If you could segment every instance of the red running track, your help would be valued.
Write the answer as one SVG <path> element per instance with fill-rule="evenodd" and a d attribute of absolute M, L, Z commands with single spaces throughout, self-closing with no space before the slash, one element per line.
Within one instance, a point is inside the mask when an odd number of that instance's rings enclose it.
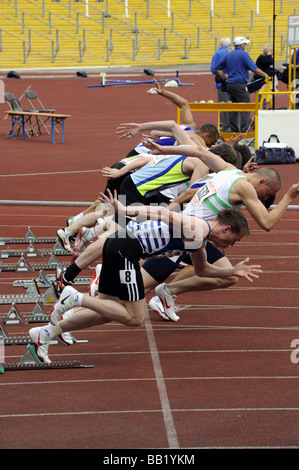
<path fill-rule="evenodd" d="M 264 272 L 255 283 L 240 280 L 236 287 L 212 292 L 186 293 L 178 297 L 181 319 L 177 324 L 160 320 L 152 311 L 148 312 L 144 326 L 138 329 L 130 329 L 115 323 L 75 333 L 76 339 L 89 341 L 71 346 L 53 346 L 50 353 L 53 360 L 78 360 L 94 368 L 35 371 L 10 371 L 0 375 L 0 401 L 1 449 L 64 449 L 101 450 L 100 463 L 116 449 L 133 451 L 144 450 L 145 454 L 166 450 L 195 456 L 199 449 L 297 449 L 299 444 L 298 364 L 290 359 L 298 357 L 290 343 L 299 337 L 298 326 L 299 220 L 297 211 L 288 211 L 270 233 L 265 233 L 249 218 L 252 235 L 227 252 L 229 258 L 236 262 L 249 256 L 252 262 L 261 264 Z M 160 97 L 147 94 L 149 85 L 102 88 L 87 88 L 87 84 L 95 84 L 99 77 L 5 80 L 6 90 L 21 95 L 28 85 L 37 92 L 46 106 L 55 107 L 57 112 L 72 114 L 65 127 L 66 144 L 51 144 L 47 134 L 24 141 L 5 139 L 10 123 L 4 116 L 5 104 L 1 104 L 2 116 L 0 130 L 2 153 L 1 200 L 58 201 L 93 201 L 105 184 L 100 169 L 119 160 L 134 146 L 132 141 L 119 141 L 115 134 L 117 124 L 124 122 L 176 118 L 175 107 Z M 55 236 L 56 229 L 63 226 L 67 217 L 80 211 L 80 207 L 17 206 L 1 205 L 0 237 L 23 237 L 30 226 L 36 236 Z M 216 99 L 211 75 L 199 75 L 183 75 L 184 81 L 195 82 L 195 87 L 181 87 L 177 91 L 190 100 Z M 24 294 L 24 288 L 12 287 L 13 280 L 37 277 L 38 273 L 20 273 L 0 271 L 1 294 Z M 277 201 L 297 178 L 297 165 L 278 167 L 282 177 L 283 186 Z M 27 349 L 23 346 L 5 346 L 5 362 L 17 362 Z M 29 326 L 8 326 L 9 334 L 21 336 L 28 333 Z M 16 304 L 21 315 L 31 313 L 33 304 Z M 0 318 L 9 312 L 10 305 L 0 305 Z M 18 258 L 1 259 L 1 264 L 14 263 Z M 203 122 L 213 121 L 206 113 L 202 118 Z M 92 270 L 85 270 L 84 275 L 91 276 Z M 49 313 L 51 306 L 46 304 L 45 311 Z M 2 253 L 8 246 L 0 246 Z"/>

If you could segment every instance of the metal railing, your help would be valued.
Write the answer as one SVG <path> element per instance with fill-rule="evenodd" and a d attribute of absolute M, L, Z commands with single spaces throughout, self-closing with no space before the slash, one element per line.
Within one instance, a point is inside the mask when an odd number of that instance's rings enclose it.
<path fill-rule="evenodd" d="M 263 21 L 268 27 L 268 42 L 271 42 L 272 38 L 273 25 L 259 14 L 243 0 L 238 0 L 249 9 L 250 13 L 250 30 L 253 30 L 254 21 L 255 17 Z M 274 29 L 275 33 L 279 35 L 280 37 L 280 55 L 283 55 L 283 52 L 287 42 L 287 40 L 286 36 L 282 33 L 275 27 Z M 237 0 L 234 0 L 234 15 L 238 14 L 237 13 Z"/>
<path fill-rule="evenodd" d="M 26 50 L 26 43 L 28 46 L 28 54 L 30 53 L 31 49 L 31 45 L 30 41 L 27 41 L 1 28 L 0 31 L 0 53 L 3 52 L 3 48 L 2 33 L 4 33 L 22 42 L 23 56 L 24 65 L 26 63 L 26 59 L 27 55 Z"/>
<path fill-rule="evenodd" d="M 88 17 L 90 20 L 98 22 L 92 18 L 92 15 L 101 14 L 102 21 L 101 24 L 103 29 L 108 28 L 119 33 L 119 32 L 109 26 L 109 21 L 113 20 L 123 27 L 124 27 L 131 31 L 135 38 L 139 49 L 140 45 L 139 37 L 141 33 L 145 36 L 155 39 L 157 42 L 157 52 L 158 60 L 160 60 L 162 52 L 168 48 L 167 41 L 167 33 L 172 33 L 183 41 L 184 58 L 187 58 L 188 52 L 193 42 L 187 37 L 175 31 L 171 28 L 168 28 L 164 25 L 148 18 L 148 17 L 116 0 L 113 2 L 125 8 L 126 13 L 123 18 L 128 18 L 130 17 L 129 13 L 133 14 L 134 21 L 132 22 L 115 16 L 110 13 L 108 1 L 106 0 L 106 2 L 102 9 L 89 4 L 89 9 L 91 12 Z M 156 27 L 161 28 L 162 32 L 161 36 L 159 36 L 139 27 L 138 22 L 138 18 L 146 20 Z M 73 8 L 72 9 L 71 0 L 68 0 L 68 7 L 62 3 L 59 4 L 63 7 L 68 8 L 70 17 L 73 11 L 74 12 L 84 17 L 87 17 Z M 87 0 L 83 0 L 79 3 L 87 4 Z"/>
<path fill-rule="evenodd" d="M 152 24 L 162 27 L 164 31 L 164 35 L 168 31 L 179 37 L 183 38 L 185 42 L 185 52 L 186 50 L 186 44 L 190 43 L 189 44 L 189 50 L 193 43 L 191 38 L 176 31 L 175 24 L 178 20 L 180 27 L 185 23 L 189 28 L 189 26 L 193 27 L 196 32 L 196 48 L 200 48 L 200 32 L 204 33 L 214 41 L 216 40 L 216 47 L 217 45 L 218 37 L 199 25 L 189 20 L 170 8 L 170 3 L 166 6 L 156 0 L 145 0 L 146 4 L 146 13 L 145 15 L 129 7 L 129 5 L 123 3 L 118 0 L 113 0 L 113 2 L 125 8 L 125 16 L 129 16 L 129 12 L 134 13 L 134 20 L 135 28 L 138 28 L 138 18 L 146 19 Z M 150 18 L 151 14 L 150 9 L 152 4 L 158 5 L 164 12 L 163 17 L 168 18 L 171 24 L 169 29 L 164 25 Z M 106 15 L 109 15 L 108 0 L 106 0 L 106 10 L 105 8 Z"/>
<path fill-rule="evenodd" d="M 210 29 L 210 31 L 213 31 L 213 21 L 216 16 L 218 20 L 220 20 L 231 28 L 231 38 L 235 38 L 235 31 L 238 31 L 239 34 L 251 40 L 248 50 L 249 48 L 249 51 L 252 46 L 253 38 L 247 34 L 249 33 L 247 32 L 246 32 L 236 26 L 224 18 L 214 10 L 214 8 L 209 7 L 198 0 L 189 0 L 189 16 L 193 15 L 192 14 L 192 4 L 194 5 L 195 3 L 206 9 L 209 13 Z M 219 22 L 218 25 L 219 27 Z"/>

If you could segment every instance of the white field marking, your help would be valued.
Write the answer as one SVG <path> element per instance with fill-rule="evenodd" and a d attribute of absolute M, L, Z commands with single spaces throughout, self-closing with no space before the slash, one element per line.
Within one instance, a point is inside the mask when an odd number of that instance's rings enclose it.
<path fill-rule="evenodd" d="M 48 385 L 80 383 L 89 383 L 132 382 L 152 382 L 156 380 L 155 378 L 115 378 L 113 379 L 96 379 L 62 380 L 35 381 L 21 382 L 12 382 L 0 383 L 0 387 L 41 385 L 48 384 Z M 205 376 L 207 377 L 199 376 L 193 376 L 189 377 L 171 377 L 165 378 L 165 382 L 176 381 L 181 381 L 185 380 L 189 381 L 225 381 L 238 380 L 242 381 L 247 380 L 249 381 L 254 380 L 258 381 L 269 380 L 298 380 L 299 376 L 218 376 Z"/>
<path fill-rule="evenodd" d="M 0 418 L 21 418 L 55 416 L 60 416 L 101 415 L 118 414 L 157 413 L 161 413 L 161 409 L 153 410 L 149 410 L 145 409 L 141 410 L 134 410 L 116 410 L 94 411 L 68 412 L 34 413 L 29 413 L 0 415 Z M 299 407 L 257 407 L 255 408 L 251 407 L 246 408 L 179 408 L 173 409 L 173 412 L 192 412 L 190 413 L 199 412 L 229 412 L 244 412 L 275 411 L 279 412 L 290 411 L 299 411 Z"/>
<path fill-rule="evenodd" d="M 13 174 L 1 175 L 0 173 L 0 177 L 4 178 L 15 177 L 21 177 L 30 176 L 28 177 L 37 176 L 45 176 L 63 174 L 74 174 L 79 173 L 77 174 L 85 173 L 100 172 L 103 170 L 99 169 L 93 169 L 89 170 L 77 170 L 79 171 L 74 170 L 57 172 L 34 173 L 20 174 Z"/>
<path fill-rule="evenodd" d="M 255 354 L 284 353 L 291 353 L 294 349 L 277 349 L 265 350 L 267 349 L 260 350 L 256 349 L 246 350 L 222 350 L 202 350 L 164 351 L 159 351 L 159 355 L 192 354 L 245 354 L 253 353 Z M 147 355 L 150 353 L 147 351 L 143 351 L 141 352 L 122 352 L 92 353 L 76 353 L 76 358 L 88 356 L 123 356 L 130 355 L 128 356 L 141 355 Z M 73 357 L 71 354 L 51 354 L 51 358 L 55 358 L 57 356 L 59 359 Z M 20 358 L 17 356 L 8 356 L 6 353 L 5 357 L 12 360 L 15 358 Z M 157 380 L 155 379 L 149 379 L 145 378 L 141 379 L 122 379 L 125 380 Z M 7 384 L 3 383 L 0 383 L 0 387 Z M 103 379 L 103 381 L 110 381 L 110 379 Z M 111 379 L 116 381 L 119 379 Z M 170 379 L 168 377 L 165 381 Z M 64 381 L 68 383 L 68 380 Z"/>
<path fill-rule="evenodd" d="M 160 399 L 164 422 L 166 430 L 167 437 L 169 448 L 180 448 L 178 438 L 175 427 L 166 387 L 162 369 L 160 362 L 159 355 L 151 322 L 148 311 L 146 308 L 145 321 L 145 326 L 152 360 L 155 374 L 156 381 Z"/>

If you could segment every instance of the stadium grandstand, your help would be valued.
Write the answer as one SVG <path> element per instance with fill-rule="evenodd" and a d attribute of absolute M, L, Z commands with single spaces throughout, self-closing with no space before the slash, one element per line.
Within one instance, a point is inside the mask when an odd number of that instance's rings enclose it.
<path fill-rule="evenodd" d="M 277 1 L 274 13 L 272 0 L 233 0 L 159 0 L 0 0 L 0 69 L 51 68 L 118 66 L 132 66 L 205 64 L 210 63 L 211 57 L 219 45 L 219 39 L 224 36 L 243 36 L 251 40 L 247 50 L 254 59 L 261 53 L 264 44 L 275 41 L 275 60 L 285 62 L 287 53 L 287 24 L 289 15 L 299 15 L 299 7 L 289 0 Z"/>

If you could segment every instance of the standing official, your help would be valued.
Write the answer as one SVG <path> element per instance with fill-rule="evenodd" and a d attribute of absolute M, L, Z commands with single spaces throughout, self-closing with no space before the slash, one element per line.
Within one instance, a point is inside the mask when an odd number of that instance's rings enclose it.
<path fill-rule="evenodd" d="M 266 78 L 267 74 L 257 67 L 257 66 L 245 50 L 246 46 L 250 41 L 242 37 L 236 37 L 234 40 L 234 50 L 224 55 L 220 62 L 218 62 L 217 68 L 217 72 L 222 79 L 226 79 L 224 71 L 226 68 L 227 74 L 227 87 L 230 99 L 233 103 L 250 103 L 250 95 L 247 88 L 247 84 L 249 81 L 249 72 L 251 71 L 260 76 Z M 250 125 L 250 112 L 230 112 L 230 124 L 232 132 L 248 132 Z"/>
<path fill-rule="evenodd" d="M 218 103 L 221 102 L 226 102 L 230 100 L 229 95 L 227 91 L 227 85 L 226 80 L 221 79 L 217 73 L 217 67 L 218 63 L 228 51 L 228 49 L 230 46 L 231 42 L 229 37 L 224 37 L 220 39 L 220 47 L 215 53 L 212 58 L 211 65 L 211 71 L 215 77 L 215 84 L 217 92 L 217 99 Z M 227 112 L 220 112 L 220 127 L 222 132 L 230 132 L 231 130 L 230 126 L 229 113 Z M 225 75 L 227 70 L 223 69 Z"/>

